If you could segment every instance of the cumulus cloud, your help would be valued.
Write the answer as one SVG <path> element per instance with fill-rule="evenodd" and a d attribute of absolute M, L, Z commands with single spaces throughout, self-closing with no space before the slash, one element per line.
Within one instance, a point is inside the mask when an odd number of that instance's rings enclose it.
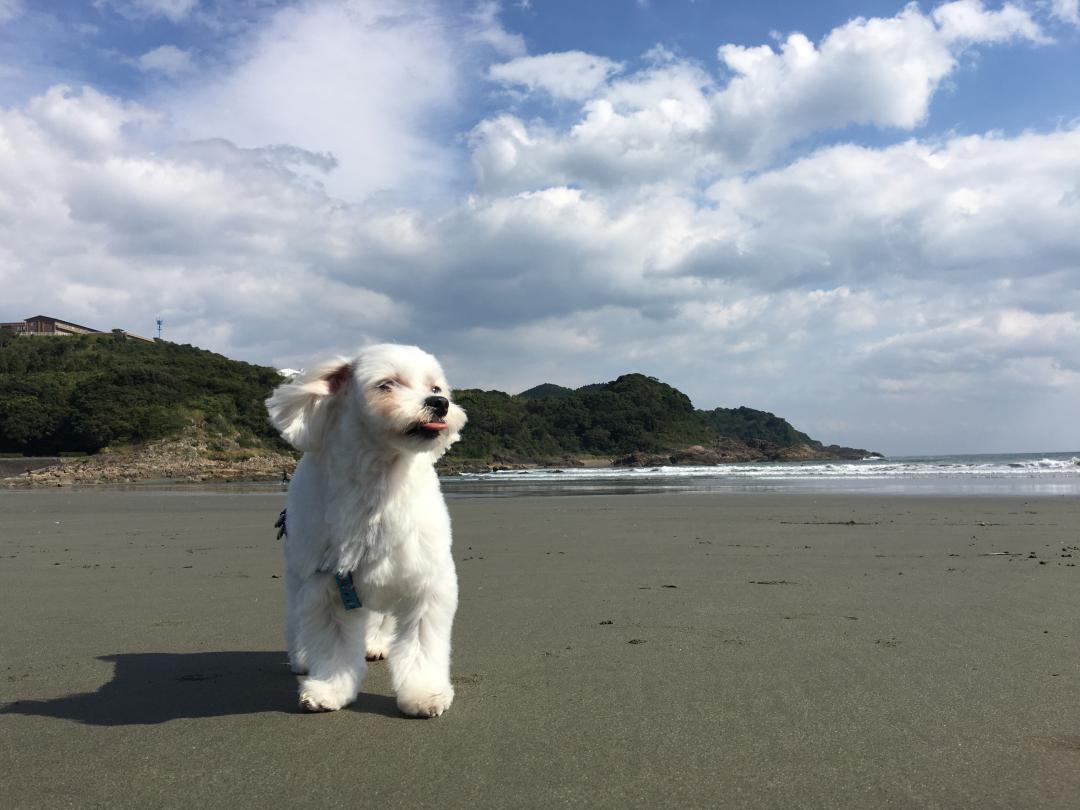
<path fill-rule="evenodd" d="M 348 5 L 322 2 L 299 8 L 282 8 L 234 47 L 231 64 L 221 74 L 195 76 L 168 96 L 165 105 L 193 138 L 221 137 L 248 148 L 287 143 L 314 152 L 332 152 L 340 166 L 326 181 L 334 193 L 356 200 L 378 192 L 428 194 L 439 192 L 453 175 L 455 161 L 447 145 L 428 134 L 428 120 L 452 110 L 458 93 L 461 52 L 450 40 L 438 9 L 387 1 Z"/>
<path fill-rule="evenodd" d="M 140 68 L 145 71 L 154 71 L 173 76 L 189 72 L 195 68 L 189 52 L 172 45 L 163 45 L 148 51 L 138 58 L 137 63 Z"/>
<path fill-rule="evenodd" d="M 894 392 L 924 395 L 928 386 L 924 378 L 931 372 L 938 372 L 935 377 L 947 376 L 952 380 L 968 377 L 968 382 L 994 374 L 1030 386 L 1059 386 L 1080 381 L 1080 322 L 1073 312 L 1035 313 L 1004 308 L 993 312 L 976 314 L 930 328 L 914 331 L 904 331 L 861 348 L 864 355 L 877 359 L 888 354 L 895 369 L 903 374 L 879 379 L 879 384 Z M 1037 357 L 1045 362 L 1031 365 L 1014 361 L 1026 361 Z"/>
<path fill-rule="evenodd" d="M 465 37 L 468 42 L 481 43 L 491 47 L 499 55 L 505 57 L 518 57 L 526 52 L 524 40 L 520 35 L 507 31 L 499 20 L 500 5 L 496 2 L 485 2 L 478 5 L 471 17 L 471 26 L 466 30 Z"/>
<path fill-rule="evenodd" d="M 704 71 L 686 62 L 658 66 L 610 84 L 599 96 L 584 103 L 581 119 L 565 133 L 536 122 L 527 123 L 509 112 L 481 121 L 470 133 L 473 167 L 481 189 L 492 194 L 541 187 L 546 179 L 548 184 L 611 188 L 663 181 L 691 181 L 704 165 L 715 162 L 702 147 L 702 137 L 711 118 L 707 90 L 712 81 Z"/>
<path fill-rule="evenodd" d="M 340 324 L 349 322 L 349 342 L 369 329 L 374 333 L 399 323 L 402 307 L 359 282 L 330 278 L 323 269 L 349 254 L 355 225 L 343 207 L 296 173 L 305 155 L 273 150 L 243 150 L 224 142 L 192 143 L 163 151 L 147 151 L 130 127 L 145 119 L 144 113 L 88 89 L 79 94 L 61 88 L 31 102 L 25 110 L 5 110 L 0 118 L 0 232 L 0 280 L 9 307 L 62 310 L 72 319 L 107 328 L 116 325 L 147 332 L 156 313 L 169 321 L 172 339 L 187 340 L 242 356 L 266 339 L 286 351 L 290 338 L 275 326 L 307 310 L 305 333 L 332 345 L 340 341 Z M 326 166 L 325 156 L 310 155 L 304 169 Z"/>
<path fill-rule="evenodd" d="M 1080 0 L 1051 0 L 1051 12 L 1053 16 L 1065 22 L 1076 26 L 1080 26 Z"/>
<path fill-rule="evenodd" d="M 199 4 L 199 0 L 96 0 L 96 5 L 109 6 L 119 13 L 129 18 L 136 19 L 163 17 L 174 23 L 178 23 L 190 15 Z"/>
<path fill-rule="evenodd" d="M 558 99 L 583 100 L 591 95 L 615 73 L 621 69 L 620 63 L 579 51 L 564 52 L 520 57 L 511 61 L 490 66 L 488 75 L 491 80 L 509 85 L 523 85 L 531 91 L 539 89 Z"/>
<path fill-rule="evenodd" d="M 1000 42 L 1012 39 L 1024 39 L 1034 42 L 1045 42 L 1049 40 L 1027 11 L 1010 3 L 1005 3 L 999 11 L 988 11 L 980 0 L 956 0 L 933 9 L 932 16 L 947 41 Z"/>
<path fill-rule="evenodd" d="M 580 118 L 566 130 L 552 129 L 505 114 L 482 122 L 473 130 L 474 166 L 482 187 L 500 191 L 535 187 L 536 176 L 551 177 L 554 182 L 600 187 L 657 182 L 674 177 L 686 179 L 717 173 L 734 174 L 767 166 L 793 144 L 814 134 L 860 124 L 910 131 L 924 122 L 934 94 L 956 67 L 959 53 L 968 46 L 1017 39 L 1039 44 L 1048 40 L 1026 10 L 1010 4 L 989 12 L 978 0 L 960 0 L 940 6 L 928 17 L 913 3 L 891 18 L 857 18 L 831 31 L 816 45 L 800 32 L 787 35 L 776 50 L 771 46 L 722 45 L 717 52 L 724 73 L 719 78 L 692 63 L 671 58 L 652 60 L 648 67 L 610 82 L 596 82 L 594 93 L 583 97 Z M 518 84 L 551 92 L 547 86 L 521 78 Z M 581 57 L 567 54 L 564 58 L 571 65 Z M 572 86 L 583 95 L 583 82 Z"/>
<path fill-rule="evenodd" d="M 1070 385 L 1077 362 L 1069 313 L 1080 307 L 1080 237 L 1075 230 L 1080 182 L 1080 128 L 1041 135 L 958 137 L 931 144 L 911 141 L 884 149 L 843 146 L 824 148 L 786 167 L 712 184 L 704 198 L 677 188 L 614 197 L 563 187 L 467 200 L 439 212 L 350 206 L 328 195 L 314 179 L 334 166 L 331 156 L 294 149 L 243 149 L 222 140 L 182 143 L 154 152 L 142 145 L 140 131 L 156 122 L 152 113 L 92 91 L 55 90 L 3 115 L 1 278 L 11 300 L 36 309 L 59 308 L 73 318 L 140 329 L 130 318 L 163 315 L 178 338 L 204 343 L 211 323 L 215 349 L 295 363 L 320 347 L 342 348 L 358 334 L 428 340 L 480 377 L 506 374 L 514 381 L 577 358 L 589 374 L 640 364 L 693 390 L 704 405 L 721 394 L 699 380 L 726 374 L 772 386 L 779 407 L 796 394 L 785 374 L 835 364 L 827 355 L 861 341 L 859 377 L 893 394 L 895 378 L 928 388 L 967 336 L 987 375 L 1028 357 L 1045 385 Z M 487 358 L 507 341 L 534 345 L 529 363 L 513 353 Z M 984 325 L 956 335 L 954 324 L 973 320 Z M 563 336 L 554 343 L 537 338 L 547 330 Z"/>
<path fill-rule="evenodd" d="M 994 135 L 957 137 L 938 143 L 907 142 L 880 150 L 847 145 L 822 149 L 785 167 L 753 177 L 723 180 L 709 188 L 708 195 L 734 219 L 736 255 L 728 255 L 725 244 L 714 259 L 708 253 L 699 260 L 704 268 L 723 264 L 725 274 L 744 273 L 766 284 L 819 283 L 821 279 L 846 280 L 876 276 L 984 280 L 1012 276 L 1019 264 L 1039 255 L 1038 267 L 1044 273 L 1073 272 L 1080 266 L 1080 245 L 1072 224 L 1079 211 L 1077 194 L 1080 166 L 1072 157 L 1080 147 L 1080 128 L 1075 127 L 1043 135 L 1025 134 L 1012 139 Z"/>
<path fill-rule="evenodd" d="M 27 106 L 27 113 L 41 137 L 61 148 L 66 147 L 86 155 L 102 155 L 124 149 L 134 129 L 158 121 L 159 115 L 138 104 L 122 101 L 103 94 L 91 87 L 84 87 L 78 91 L 63 85 L 55 85 L 44 94 L 32 99 Z"/>

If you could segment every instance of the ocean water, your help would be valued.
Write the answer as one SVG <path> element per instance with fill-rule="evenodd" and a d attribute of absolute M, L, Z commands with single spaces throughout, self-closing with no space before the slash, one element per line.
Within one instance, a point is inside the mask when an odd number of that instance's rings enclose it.
<path fill-rule="evenodd" d="M 740 463 L 714 466 L 665 466 L 650 468 L 555 468 L 459 475 L 443 478 L 443 490 L 449 497 L 486 497 L 536 495 L 609 494 L 636 494 L 660 492 L 821 492 L 878 494 L 1044 496 L 1049 495 L 1080 496 L 1080 451 L 1045 453 L 900 457 L 856 461 Z"/>

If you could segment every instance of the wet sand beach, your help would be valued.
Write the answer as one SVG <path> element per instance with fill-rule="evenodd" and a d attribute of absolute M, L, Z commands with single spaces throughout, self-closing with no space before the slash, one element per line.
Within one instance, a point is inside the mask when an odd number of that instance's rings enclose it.
<path fill-rule="evenodd" d="M 0 793 L 5 807 L 604 807 L 1077 807 L 1080 779 L 1080 499 L 752 494 L 456 499 L 451 501 L 461 593 L 454 652 L 455 705 L 441 718 L 419 722 L 397 714 L 384 662 L 373 664 L 358 704 L 335 714 L 299 714 L 281 637 L 283 602 L 279 551 L 272 527 L 284 495 L 57 490 L 0 493 Z"/>

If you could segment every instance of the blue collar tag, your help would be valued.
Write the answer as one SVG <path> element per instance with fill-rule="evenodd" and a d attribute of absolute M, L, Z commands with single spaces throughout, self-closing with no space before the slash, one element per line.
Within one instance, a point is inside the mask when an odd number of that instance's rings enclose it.
<path fill-rule="evenodd" d="M 346 610 L 352 610 L 362 607 L 362 603 L 353 583 L 352 572 L 342 575 L 335 575 L 335 579 L 341 598 L 343 606 Z"/>

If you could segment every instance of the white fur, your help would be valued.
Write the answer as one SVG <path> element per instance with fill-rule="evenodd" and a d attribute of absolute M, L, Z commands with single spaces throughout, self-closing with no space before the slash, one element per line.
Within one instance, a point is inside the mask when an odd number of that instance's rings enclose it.
<path fill-rule="evenodd" d="M 467 416 L 451 401 L 445 428 L 433 437 L 416 434 L 416 425 L 433 421 L 433 410 L 424 404 L 434 388 L 450 399 L 450 391 L 436 358 L 415 347 L 384 344 L 363 348 L 353 360 L 334 359 L 279 387 L 266 402 L 271 419 L 287 441 L 305 452 L 291 482 L 287 502 L 287 533 L 284 547 L 287 606 L 286 637 L 292 669 L 302 675 L 299 694 L 301 708 L 311 711 L 336 710 L 354 701 L 366 670 L 365 658 L 387 657 L 399 708 L 411 716 L 437 716 L 450 706 L 454 694 L 449 675 L 451 627 L 457 603 L 457 581 L 452 557 L 450 520 L 432 464 L 458 437 Z M 333 575 L 351 572 L 364 608 L 345 611 Z"/>

